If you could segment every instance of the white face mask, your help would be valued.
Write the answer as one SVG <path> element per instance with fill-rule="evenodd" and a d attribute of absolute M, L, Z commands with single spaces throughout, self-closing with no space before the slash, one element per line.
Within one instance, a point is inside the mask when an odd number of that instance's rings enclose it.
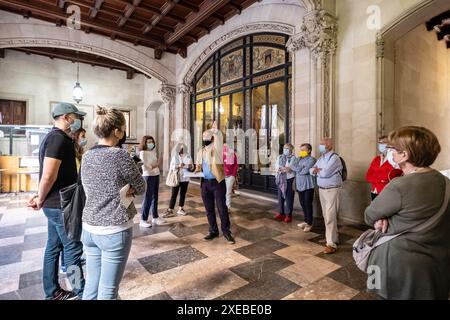
<path fill-rule="evenodd" d="M 387 161 L 389 162 L 394 169 L 400 169 L 399 165 L 394 161 L 393 157 L 393 153 L 392 149 L 388 149 L 386 156 Z"/>

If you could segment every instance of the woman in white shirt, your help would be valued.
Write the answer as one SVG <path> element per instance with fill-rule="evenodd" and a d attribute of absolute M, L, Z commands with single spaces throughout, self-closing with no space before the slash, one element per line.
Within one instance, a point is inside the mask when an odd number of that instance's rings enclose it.
<path fill-rule="evenodd" d="M 158 197 L 160 177 L 159 161 L 157 152 L 156 151 L 156 144 L 154 138 L 151 136 L 143 136 L 140 146 L 140 152 L 139 156 L 143 164 L 142 166 L 143 174 L 147 186 L 145 195 L 143 200 L 141 212 L 141 219 L 140 226 L 143 227 L 148 228 L 152 227 L 152 224 L 161 225 L 165 224 L 167 222 L 158 216 Z M 150 210 L 152 215 L 152 219 L 148 221 Z"/>
<path fill-rule="evenodd" d="M 179 210 L 177 212 L 178 215 L 186 215 L 186 212 L 184 210 L 185 197 L 187 192 L 188 186 L 190 179 L 186 175 L 193 167 L 192 158 L 187 154 L 185 146 L 182 146 L 178 153 L 173 156 L 171 160 L 170 166 L 170 170 L 178 170 L 179 178 L 179 185 L 175 187 L 172 187 L 172 192 L 169 207 L 165 213 L 163 217 L 169 217 L 174 215 L 174 212 L 173 212 L 178 194 L 180 192 L 179 206 Z"/>

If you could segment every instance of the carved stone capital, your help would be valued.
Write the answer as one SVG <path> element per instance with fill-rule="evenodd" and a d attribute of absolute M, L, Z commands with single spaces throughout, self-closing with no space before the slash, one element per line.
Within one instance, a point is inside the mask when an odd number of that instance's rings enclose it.
<path fill-rule="evenodd" d="M 190 85 L 187 84 L 183 84 L 177 87 L 177 92 L 178 94 L 189 95 L 194 92 L 194 88 Z"/>
<path fill-rule="evenodd" d="M 303 17 L 303 21 L 299 32 L 292 37 L 287 44 L 288 51 L 294 51 L 306 48 L 310 49 L 313 55 L 317 58 L 326 57 L 334 55 L 337 47 L 337 19 L 325 10 L 314 10 Z"/>
<path fill-rule="evenodd" d="M 171 86 L 163 84 L 158 92 L 161 96 L 162 100 L 165 104 L 172 105 L 173 105 L 175 101 L 176 89 L 174 86 Z"/>

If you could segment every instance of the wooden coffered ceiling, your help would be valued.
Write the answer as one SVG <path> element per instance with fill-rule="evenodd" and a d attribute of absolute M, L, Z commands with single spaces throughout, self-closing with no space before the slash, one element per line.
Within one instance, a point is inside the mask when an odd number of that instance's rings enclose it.
<path fill-rule="evenodd" d="M 439 41 L 445 40 L 444 41 L 446 42 L 447 48 L 450 48 L 450 11 L 447 11 L 429 20 L 426 24 L 427 30 L 430 31 L 434 30 L 437 34 L 437 37 Z"/>
<path fill-rule="evenodd" d="M 113 40 L 118 39 L 139 45 L 155 48 L 155 58 L 160 59 L 163 52 L 177 53 L 186 58 L 187 53 L 187 47 L 219 25 L 223 25 L 226 21 L 259 0 L 122 0 L 0 0 L 0 10 L 21 14 L 25 18 L 31 17 L 51 22 L 59 26 L 66 25 L 66 20 L 72 13 L 67 13 L 69 5 L 75 5 L 80 8 L 81 16 L 81 30 L 87 33 L 94 33 L 109 37 Z"/>
<path fill-rule="evenodd" d="M 142 73 L 133 68 L 114 60 L 105 57 L 83 52 L 65 49 L 40 47 L 25 47 L 23 48 L 0 49 L 0 58 L 5 58 L 7 55 L 9 50 L 22 52 L 28 54 L 34 54 L 48 57 L 51 59 L 60 59 L 70 61 L 74 63 L 78 62 L 96 67 L 102 67 L 114 70 L 120 70 L 126 72 L 126 79 L 133 79 L 135 74 L 139 74 Z M 149 78 L 146 74 L 145 76 Z"/>

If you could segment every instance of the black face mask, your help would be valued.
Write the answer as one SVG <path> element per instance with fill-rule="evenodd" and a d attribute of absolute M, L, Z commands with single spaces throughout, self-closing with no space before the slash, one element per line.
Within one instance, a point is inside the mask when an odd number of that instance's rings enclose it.
<path fill-rule="evenodd" d="M 203 146 L 209 146 L 212 142 L 212 140 L 203 140 Z"/>
<path fill-rule="evenodd" d="M 126 141 L 126 135 L 124 134 L 123 138 L 119 140 L 117 146 L 120 148 L 122 148 L 122 146 Z"/>

